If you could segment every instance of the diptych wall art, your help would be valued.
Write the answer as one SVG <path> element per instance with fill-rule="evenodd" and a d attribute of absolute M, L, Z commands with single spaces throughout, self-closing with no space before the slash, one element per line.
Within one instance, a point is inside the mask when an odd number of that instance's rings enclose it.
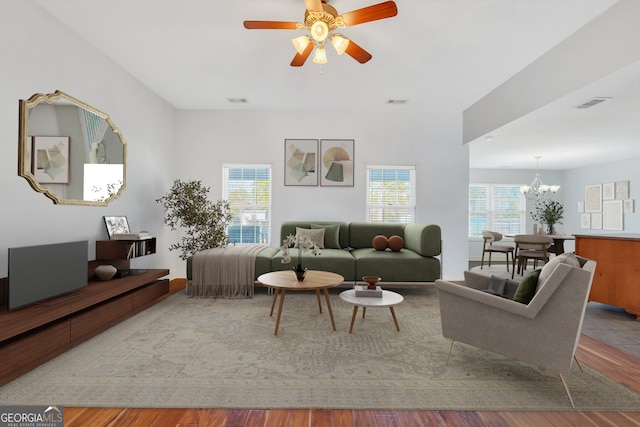
<path fill-rule="evenodd" d="M 324 139 L 320 141 L 320 150 L 321 154 L 320 161 L 320 184 L 323 186 L 354 186 L 354 140 Z"/>
<path fill-rule="evenodd" d="M 318 175 L 317 171 L 318 165 L 318 140 L 314 139 L 285 139 L 285 169 L 284 173 L 285 177 L 284 181 L 286 186 L 318 186 Z"/>

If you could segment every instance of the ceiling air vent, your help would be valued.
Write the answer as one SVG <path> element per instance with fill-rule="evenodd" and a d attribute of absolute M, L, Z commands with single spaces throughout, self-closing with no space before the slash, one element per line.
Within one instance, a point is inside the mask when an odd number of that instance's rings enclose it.
<path fill-rule="evenodd" d="M 595 97 L 575 107 L 575 108 L 582 109 L 587 109 L 606 101 L 612 99 L 611 97 Z"/>
<path fill-rule="evenodd" d="M 248 102 L 246 98 L 227 98 L 228 102 L 233 103 L 248 103 Z"/>
<path fill-rule="evenodd" d="M 391 99 L 387 101 L 387 104 L 391 104 L 395 105 L 399 104 L 403 104 L 407 103 L 407 100 L 405 99 Z"/>

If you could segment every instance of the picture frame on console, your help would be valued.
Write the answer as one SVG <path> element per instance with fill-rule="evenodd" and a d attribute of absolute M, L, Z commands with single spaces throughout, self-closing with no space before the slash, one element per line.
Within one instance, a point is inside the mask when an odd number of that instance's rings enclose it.
<path fill-rule="evenodd" d="M 285 144 L 284 153 L 285 157 L 284 186 L 318 186 L 318 139 L 285 139 Z"/>
<path fill-rule="evenodd" d="M 104 220 L 108 235 L 110 240 L 114 234 L 126 233 L 130 233 L 130 230 L 127 218 L 126 216 L 104 216 Z"/>
<path fill-rule="evenodd" d="M 354 145 L 355 143 L 353 139 L 322 139 L 320 142 L 320 150 L 321 154 L 320 161 L 320 186 L 331 186 L 350 187 L 354 186 Z"/>

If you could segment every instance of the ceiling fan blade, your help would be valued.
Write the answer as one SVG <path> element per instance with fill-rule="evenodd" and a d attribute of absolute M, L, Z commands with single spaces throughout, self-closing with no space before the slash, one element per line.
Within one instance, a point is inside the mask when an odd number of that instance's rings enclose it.
<path fill-rule="evenodd" d="M 307 10 L 312 11 L 323 11 L 322 2 L 321 0 L 305 0 L 305 4 L 307 8 Z"/>
<path fill-rule="evenodd" d="M 394 1 L 388 1 L 381 3 L 356 10 L 341 15 L 341 16 L 346 26 L 352 26 L 368 22 L 392 17 L 397 15 L 397 7 Z"/>
<path fill-rule="evenodd" d="M 298 25 L 296 22 L 276 21 L 244 21 L 244 27 L 247 29 L 275 29 L 292 30 L 296 30 Z"/>
<path fill-rule="evenodd" d="M 352 40 L 350 40 L 345 52 L 347 54 L 362 64 L 368 62 L 373 56 L 357 44 Z"/>
<path fill-rule="evenodd" d="M 297 53 L 290 64 L 291 66 L 296 67 L 302 66 L 306 61 L 308 57 L 309 57 L 315 46 L 314 43 L 309 43 L 305 49 L 302 54 Z"/>

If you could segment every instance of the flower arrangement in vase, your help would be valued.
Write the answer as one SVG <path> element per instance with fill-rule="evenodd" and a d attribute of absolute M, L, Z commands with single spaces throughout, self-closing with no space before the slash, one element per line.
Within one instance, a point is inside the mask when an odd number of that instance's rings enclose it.
<path fill-rule="evenodd" d="M 536 203 L 535 212 L 530 212 L 534 221 L 538 221 L 547 224 L 547 234 L 555 234 L 554 224 L 558 223 L 562 224 L 564 209 L 563 205 L 561 203 L 554 200 L 543 200 Z"/>
<path fill-rule="evenodd" d="M 291 257 L 289 251 L 292 246 L 298 249 L 298 259 L 297 266 L 292 267 L 292 269 L 295 273 L 298 281 L 303 281 L 307 269 L 302 267 L 301 258 L 302 252 L 310 251 L 315 256 L 321 254 L 321 252 L 317 245 L 313 242 L 311 238 L 307 236 L 295 236 L 290 234 L 283 241 L 281 248 L 283 254 L 282 263 L 288 265 L 291 261 Z"/>

